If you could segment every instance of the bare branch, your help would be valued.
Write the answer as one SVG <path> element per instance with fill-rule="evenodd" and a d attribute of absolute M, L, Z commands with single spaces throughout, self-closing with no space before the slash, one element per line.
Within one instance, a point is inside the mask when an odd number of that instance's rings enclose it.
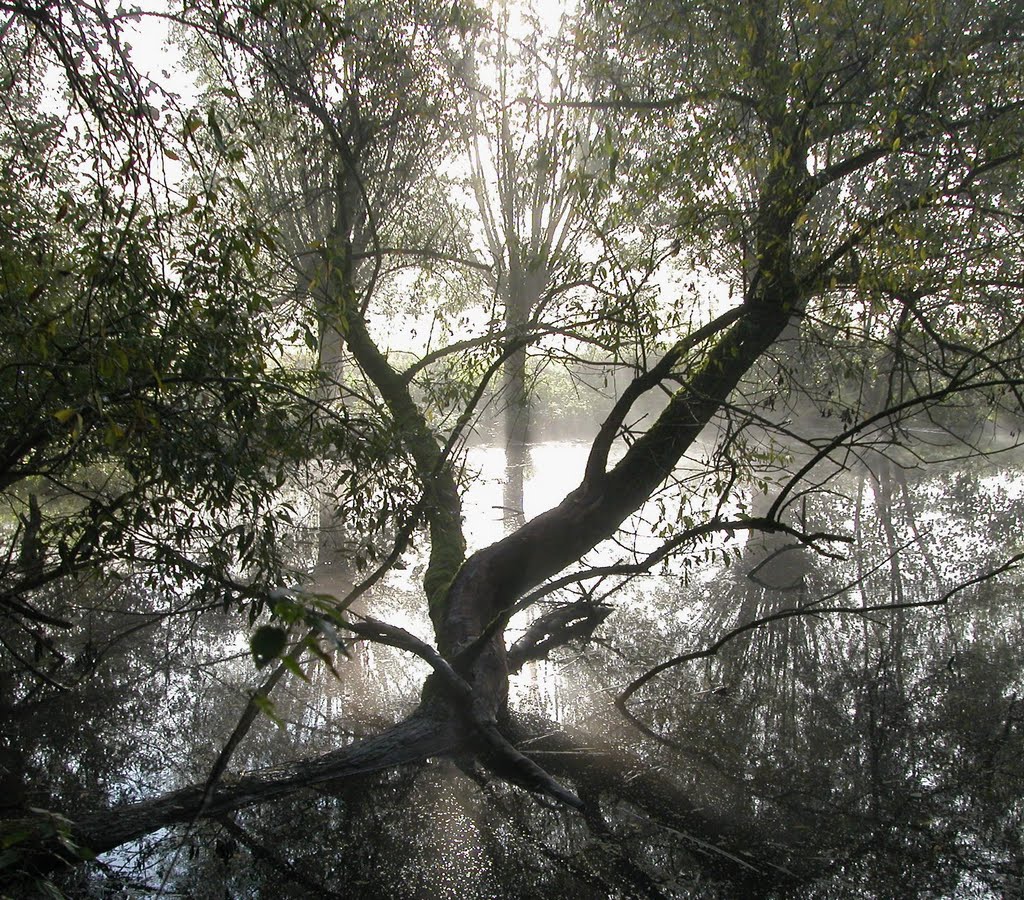
<path fill-rule="evenodd" d="M 715 656 L 727 644 L 741 635 L 774 622 L 791 618 L 834 614 L 865 615 L 875 612 L 887 612 L 900 610 L 943 606 L 958 594 L 970 587 L 984 582 L 1016 568 L 1024 559 L 1024 552 L 1015 555 L 996 568 L 971 578 L 948 591 L 940 597 L 927 600 L 880 604 L 867 604 L 860 606 L 820 606 L 820 600 L 761 616 L 730 630 L 708 647 L 676 656 L 661 663 L 629 683 L 616 700 L 616 706 L 625 713 L 627 700 L 638 690 L 666 670 L 694 660 Z"/>

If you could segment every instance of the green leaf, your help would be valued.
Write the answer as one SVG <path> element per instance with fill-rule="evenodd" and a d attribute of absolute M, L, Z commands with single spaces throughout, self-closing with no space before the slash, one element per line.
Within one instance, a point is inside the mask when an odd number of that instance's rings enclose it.
<path fill-rule="evenodd" d="M 310 680 L 302 670 L 294 656 L 291 654 L 286 654 L 282 659 L 282 664 L 290 671 L 306 683 L 310 683 Z"/>
<path fill-rule="evenodd" d="M 104 433 L 104 442 L 106 446 L 112 449 L 116 447 L 125 437 L 125 431 L 118 423 L 111 421 Z"/>
<path fill-rule="evenodd" d="M 287 642 L 287 632 L 282 628 L 275 626 L 265 625 L 259 627 L 250 639 L 250 647 L 256 666 L 261 668 L 280 655 L 285 649 Z"/>
<path fill-rule="evenodd" d="M 254 705 L 269 718 L 280 728 L 284 728 L 284 722 L 276 713 L 275 707 L 270 699 L 262 693 L 257 693 L 252 698 Z"/>
<path fill-rule="evenodd" d="M 35 833 L 34 827 L 24 824 L 13 828 L 9 831 L 4 832 L 0 838 L 0 848 L 7 849 L 31 838 Z"/>
<path fill-rule="evenodd" d="M 214 138 L 217 147 L 222 153 L 227 151 L 226 145 L 223 134 L 213 108 L 208 111 L 208 123 Z"/>
<path fill-rule="evenodd" d="M 66 900 L 66 896 L 53 884 L 47 880 L 36 880 L 35 887 L 40 893 L 40 895 L 56 900 Z"/>

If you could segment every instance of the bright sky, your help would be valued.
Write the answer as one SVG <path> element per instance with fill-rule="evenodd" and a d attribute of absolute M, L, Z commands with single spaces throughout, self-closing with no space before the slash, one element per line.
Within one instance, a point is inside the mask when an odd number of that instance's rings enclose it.
<path fill-rule="evenodd" d="M 170 40 L 170 23 L 160 15 L 167 11 L 167 4 L 161 0 L 152 0 L 145 5 L 142 19 L 138 22 L 129 22 L 125 29 L 125 39 L 132 49 L 132 58 L 140 73 L 149 78 L 163 89 L 182 96 L 181 103 L 186 107 L 192 105 L 197 95 L 192 75 L 182 66 L 181 49 Z"/>

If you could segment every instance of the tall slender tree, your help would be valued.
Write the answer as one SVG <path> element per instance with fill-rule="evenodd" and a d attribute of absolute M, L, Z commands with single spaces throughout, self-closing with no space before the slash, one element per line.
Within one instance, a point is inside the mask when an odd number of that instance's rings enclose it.
<path fill-rule="evenodd" d="M 466 87 L 470 100 L 463 138 L 470 163 L 472 188 L 480 218 L 485 254 L 490 263 L 491 286 L 502 310 L 507 358 L 503 366 L 500 399 L 503 416 L 503 440 L 507 459 L 504 495 L 504 517 L 509 529 L 524 524 L 523 484 L 530 438 L 531 404 L 527 358 L 536 331 L 559 317 L 559 298 L 581 285 L 581 246 L 589 230 L 587 196 L 580 188 L 582 173 L 594 163 L 598 112 L 571 103 L 580 99 L 583 87 L 573 65 L 569 19 L 564 17 L 556 34 L 545 35 L 533 12 L 517 8 L 516 22 L 521 16 L 530 24 L 521 36 L 514 34 L 513 10 L 507 3 L 498 8 L 494 30 L 479 31 L 465 58 Z"/>

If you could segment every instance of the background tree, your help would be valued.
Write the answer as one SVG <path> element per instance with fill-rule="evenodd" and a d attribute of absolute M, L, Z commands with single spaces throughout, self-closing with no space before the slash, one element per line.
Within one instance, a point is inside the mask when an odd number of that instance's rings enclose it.
<path fill-rule="evenodd" d="M 530 437 L 531 399 L 528 347 L 536 342 L 535 332 L 548 327 L 569 331 L 563 294 L 587 285 L 581 245 L 589 234 L 588 197 L 580 188 L 580 175 L 593 161 L 596 127 L 594 111 L 572 106 L 581 91 L 573 66 L 567 18 L 555 34 L 546 36 L 534 13 L 516 10 L 529 23 L 523 37 L 515 37 L 511 9 L 506 4 L 497 10 L 494 31 L 481 31 L 465 57 L 469 102 L 464 137 L 490 278 L 490 286 L 503 312 L 506 353 L 500 390 L 506 465 L 503 515 L 508 529 L 524 524 L 523 485 Z"/>
<path fill-rule="evenodd" d="M 242 14 L 221 39 L 244 51 L 235 55 L 216 45 L 205 51 L 236 70 L 231 76 L 239 94 L 253 97 L 239 122 L 251 151 L 240 168 L 257 174 L 259 189 L 253 197 L 279 238 L 280 265 L 295 272 L 294 283 L 282 286 L 295 303 L 291 311 L 308 347 L 316 352 L 322 386 L 317 397 L 328 417 L 347 416 L 340 405 L 347 394 L 358 399 L 363 385 L 357 372 L 348 387 L 342 379 L 346 322 L 327 286 L 332 277 L 329 242 L 343 231 L 350 258 L 343 278 L 358 295 L 356 308 L 366 310 L 378 291 L 407 261 L 405 254 L 434 253 L 442 258 L 452 242 L 451 234 L 438 234 L 432 212 L 446 214 L 426 173 L 441 153 L 445 112 L 440 104 L 441 84 L 428 67 L 439 52 L 434 33 L 439 22 L 413 20 L 405 6 L 365 8 L 352 5 L 341 11 L 317 10 L 318 31 L 302 20 L 308 11 L 294 10 L 250 20 Z M 375 550 L 372 522 L 382 511 L 371 507 L 401 493 L 399 485 L 377 483 L 369 466 L 344 489 L 341 480 L 361 468 L 357 452 L 337 446 L 333 466 L 323 457 L 318 567 L 325 579 L 332 568 L 346 569 Z"/>

